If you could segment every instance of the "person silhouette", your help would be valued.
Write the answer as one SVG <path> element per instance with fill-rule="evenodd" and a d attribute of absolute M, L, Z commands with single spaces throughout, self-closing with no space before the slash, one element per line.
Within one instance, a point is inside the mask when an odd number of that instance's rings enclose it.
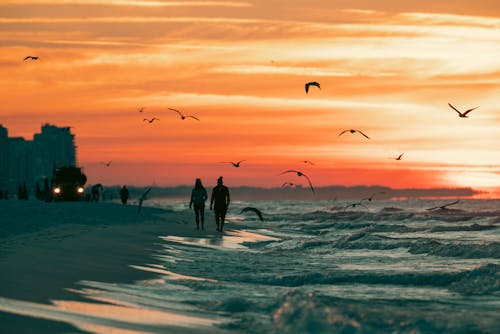
<path fill-rule="evenodd" d="M 125 184 L 120 190 L 120 196 L 122 203 L 122 204 L 126 205 L 129 198 L 129 191 Z"/>
<path fill-rule="evenodd" d="M 199 229 L 199 224 L 201 220 L 201 225 L 203 231 L 204 229 L 204 220 L 205 202 L 208 197 L 206 189 L 203 186 L 200 178 L 195 179 L 195 187 L 192 189 L 190 202 L 188 207 L 191 208 L 194 206 L 195 218 L 197 229 Z"/>
<path fill-rule="evenodd" d="M 91 191 L 92 197 L 91 201 L 94 202 L 98 202 L 99 200 L 100 191 L 104 190 L 102 184 L 99 183 L 93 186 L 92 185 Z"/>
<path fill-rule="evenodd" d="M 225 218 L 230 201 L 230 197 L 229 190 L 226 186 L 223 185 L 223 180 L 222 176 L 217 179 L 217 185 L 213 188 L 211 197 L 210 210 L 214 209 L 215 221 L 217 226 L 216 230 L 222 233 Z"/>

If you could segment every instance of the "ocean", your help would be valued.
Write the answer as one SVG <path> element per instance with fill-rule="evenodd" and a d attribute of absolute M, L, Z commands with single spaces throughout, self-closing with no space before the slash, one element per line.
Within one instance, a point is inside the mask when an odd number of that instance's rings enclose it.
<path fill-rule="evenodd" d="M 159 278 L 129 284 L 81 281 L 82 289 L 97 299 L 151 311 L 167 311 L 192 316 L 191 321 L 200 321 L 199 332 L 230 333 L 500 333 L 500 200 L 463 200 L 445 209 L 426 210 L 452 201 L 415 199 L 396 201 L 375 200 L 353 207 L 349 201 L 259 201 L 231 203 L 223 235 L 192 238 L 158 236 L 158 247 L 152 250 L 153 260 L 143 264 L 134 264 L 134 268 L 160 274 Z M 185 201 L 151 200 L 147 204 L 175 211 L 186 211 L 186 216 L 193 219 L 185 222 L 195 228 L 194 215 Z M 240 213 L 241 209 L 248 206 L 257 208 L 263 213 L 264 222 L 251 212 Z M 206 229 L 215 232 L 213 217 L 207 214 Z M 134 329 L 142 333 L 140 326 Z"/>

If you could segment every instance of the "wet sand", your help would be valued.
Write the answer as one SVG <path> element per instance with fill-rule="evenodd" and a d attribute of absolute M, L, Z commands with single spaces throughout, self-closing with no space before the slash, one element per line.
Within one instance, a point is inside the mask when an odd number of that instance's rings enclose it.
<path fill-rule="evenodd" d="M 85 303 L 87 298 L 71 290 L 82 288 L 77 283 L 82 280 L 117 283 L 149 279 L 159 276 L 152 271 L 138 270 L 144 263 L 153 262 L 152 256 L 159 247 L 160 237 L 171 236 L 192 237 L 215 234 L 210 228 L 205 232 L 197 231 L 194 226 L 193 217 L 185 212 L 176 212 L 144 207 L 139 215 L 136 206 L 110 203 L 89 203 L 85 202 L 49 203 L 34 201 L 0 201 L 0 298 L 4 298 L 0 312 L 0 326 L 3 333 L 77 333 L 82 331 L 66 323 L 50 321 L 55 319 L 50 314 L 33 317 L 33 313 L 44 314 L 30 310 L 30 303 L 25 308 L 21 302 L 35 302 L 35 306 L 41 304 L 53 305 L 62 300 Z M 15 300 L 14 309 L 26 311 L 28 317 L 6 311 L 11 300 Z"/>

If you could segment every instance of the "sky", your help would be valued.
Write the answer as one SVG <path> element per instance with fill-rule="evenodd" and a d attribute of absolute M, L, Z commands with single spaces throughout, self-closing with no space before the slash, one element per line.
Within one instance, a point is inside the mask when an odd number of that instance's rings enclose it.
<path fill-rule="evenodd" d="M 0 5 L 0 124 L 8 128 L 10 135 L 31 139 L 44 123 L 71 127 L 76 137 L 78 165 L 83 166 L 90 183 L 170 186 L 190 184 L 199 176 L 207 187 L 215 184 L 217 177 L 223 175 L 226 184 L 277 187 L 288 181 L 307 185 L 306 180 L 285 170 L 302 170 L 316 187 L 330 185 L 382 185 L 396 188 L 467 187 L 500 193 L 500 1 L 425 1 L 257 0 L 253 1 L 3 0 Z M 447 103 L 462 111 L 477 107 L 462 119 Z M 311 87 L 307 94 L 303 86 L 312 80 L 320 83 L 321 88 Z M 357 133 L 338 134 L 347 129 L 357 129 L 369 136 L 370 140 Z M 170 107 L 197 118 L 182 119 Z M 244 160 L 238 169 L 228 163 Z M 39 60 L 22 60 L 27 56 L 38 56 Z M 159 118 L 151 124 L 143 119 Z M 404 152 L 401 160 L 394 159 Z"/>

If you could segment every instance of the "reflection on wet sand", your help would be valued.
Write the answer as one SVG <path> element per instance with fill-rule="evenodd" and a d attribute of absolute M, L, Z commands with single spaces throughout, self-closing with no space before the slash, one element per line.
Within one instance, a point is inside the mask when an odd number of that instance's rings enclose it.
<path fill-rule="evenodd" d="M 163 266 L 160 265 L 150 264 L 147 266 L 143 266 L 131 265 L 131 267 L 140 270 L 156 273 L 167 276 L 172 280 L 181 280 L 179 279 L 186 280 L 209 281 L 216 282 L 213 280 L 190 276 L 183 275 L 179 274 L 163 269 Z"/>
<path fill-rule="evenodd" d="M 247 248 L 242 243 L 277 240 L 279 239 L 261 234 L 243 230 L 235 231 L 227 231 L 224 235 L 219 235 L 203 237 L 187 237 L 169 236 L 161 237 L 163 240 L 188 245 L 214 248 L 235 249 L 242 249 Z"/>
<path fill-rule="evenodd" d="M 0 297 L 0 311 L 24 315 L 43 319 L 67 322 L 80 329 L 95 333 L 141 334 L 152 333 L 158 333 L 160 329 L 173 329 L 180 333 L 190 331 L 186 328 L 203 328 L 212 333 L 213 327 L 218 321 L 210 319 L 171 312 L 149 309 L 138 306 L 128 306 L 108 304 L 97 304 L 86 302 L 57 300 L 52 301 L 53 305 L 48 305 L 11 299 Z"/>

